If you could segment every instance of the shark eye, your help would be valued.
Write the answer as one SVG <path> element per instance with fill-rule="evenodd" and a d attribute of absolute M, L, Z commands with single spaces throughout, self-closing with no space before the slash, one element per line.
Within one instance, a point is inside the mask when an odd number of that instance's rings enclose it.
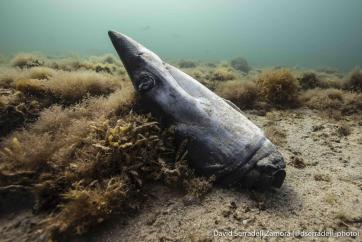
<path fill-rule="evenodd" d="M 142 73 L 139 77 L 137 83 L 136 83 L 138 91 L 143 92 L 147 91 L 151 89 L 156 85 L 156 81 L 155 80 L 150 74 L 146 73 Z"/>

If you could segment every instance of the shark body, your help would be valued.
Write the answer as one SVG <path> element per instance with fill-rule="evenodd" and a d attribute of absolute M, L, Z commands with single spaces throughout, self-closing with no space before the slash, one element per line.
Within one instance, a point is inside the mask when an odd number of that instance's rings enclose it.
<path fill-rule="evenodd" d="M 176 127 L 176 135 L 181 139 L 187 139 L 188 160 L 191 166 L 203 175 L 210 176 L 215 176 L 218 182 L 227 185 L 237 184 L 248 187 L 254 186 L 259 187 L 281 187 L 285 177 L 285 163 L 283 157 L 272 142 L 266 138 L 262 130 L 245 117 L 236 106 L 220 97 L 196 80 L 175 67 L 165 62 L 157 55 L 126 35 L 113 31 L 109 31 L 109 36 L 132 81 L 134 87 L 153 114 L 161 120 L 165 120 Z"/>

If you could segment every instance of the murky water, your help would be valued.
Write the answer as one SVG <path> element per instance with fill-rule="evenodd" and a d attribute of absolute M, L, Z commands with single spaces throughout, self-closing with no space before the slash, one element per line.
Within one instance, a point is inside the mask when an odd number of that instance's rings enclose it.
<path fill-rule="evenodd" d="M 0 53 L 10 54 L 18 52 L 38 51 L 50 55 L 63 55 L 74 54 L 87 55 L 114 52 L 107 35 L 107 30 L 114 29 L 133 37 L 163 57 L 171 59 L 190 59 L 213 60 L 229 59 L 238 56 L 246 57 L 252 65 L 264 65 L 273 66 L 282 65 L 306 67 L 333 67 L 341 69 L 348 69 L 362 64 L 362 0 L 307 0 L 301 1 L 279 0 L 145 0 L 61 0 L 0 0 Z"/>

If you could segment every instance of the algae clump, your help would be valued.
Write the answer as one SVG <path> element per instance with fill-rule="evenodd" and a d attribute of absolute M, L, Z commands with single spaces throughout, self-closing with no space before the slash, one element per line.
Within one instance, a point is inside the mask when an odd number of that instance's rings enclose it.
<path fill-rule="evenodd" d="M 277 105 L 286 106 L 293 106 L 297 100 L 298 90 L 298 84 L 296 79 L 289 70 L 285 69 L 279 69 L 275 70 L 265 71 L 257 78 L 257 85 L 259 89 L 260 94 L 265 100 Z"/>

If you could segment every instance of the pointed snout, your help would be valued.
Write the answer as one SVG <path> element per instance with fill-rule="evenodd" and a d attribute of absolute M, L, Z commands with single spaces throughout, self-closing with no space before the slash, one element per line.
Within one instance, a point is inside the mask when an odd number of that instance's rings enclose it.
<path fill-rule="evenodd" d="M 129 37 L 125 35 L 115 31 L 108 31 L 108 34 L 111 40 L 114 47 L 127 70 L 129 72 L 136 68 L 138 55 L 142 52 L 143 46 L 142 46 L 138 43 Z"/>

